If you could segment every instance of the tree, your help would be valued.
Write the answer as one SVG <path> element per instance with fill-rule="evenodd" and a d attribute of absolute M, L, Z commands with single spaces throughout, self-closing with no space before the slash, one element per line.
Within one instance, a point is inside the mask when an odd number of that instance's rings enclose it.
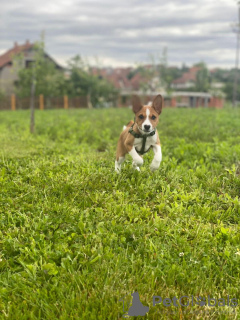
<path fill-rule="evenodd" d="M 232 95 L 233 91 L 234 83 L 229 81 L 229 82 L 226 83 L 224 89 L 223 88 L 225 95 L 226 93 L 226 97 L 228 100 L 232 100 Z M 235 103 L 239 101 L 240 101 L 240 86 L 237 86 L 236 92 L 235 95 Z"/>
<path fill-rule="evenodd" d="M 161 56 L 158 57 L 159 63 L 160 64 L 155 64 L 155 57 L 152 55 L 150 56 L 152 64 L 151 65 L 152 67 L 144 70 L 144 72 L 142 71 L 143 76 L 148 80 L 148 83 L 144 86 L 148 85 L 150 89 L 150 90 L 155 91 L 160 88 L 164 88 L 167 92 L 171 93 L 171 84 L 173 80 L 173 79 L 177 78 L 181 76 L 181 71 L 177 68 L 169 68 L 168 63 L 168 48 L 164 46 Z"/>
<path fill-rule="evenodd" d="M 35 105 L 34 107 L 35 96 L 42 94 L 47 98 L 53 96 L 58 96 L 63 94 L 66 89 L 64 76 L 63 72 L 57 69 L 54 63 L 45 53 L 44 35 L 42 34 L 40 42 L 36 42 L 33 48 L 34 54 L 34 58 L 27 68 L 25 67 L 23 57 L 22 55 L 15 57 L 15 64 L 18 69 L 18 80 L 16 88 L 16 92 L 18 96 L 23 97 L 30 97 L 30 108 L 31 112 L 30 121 L 30 130 L 32 134 L 34 132 L 35 122 Z"/>
<path fill-rule="evenodd" d="M 170 90 L 170 86 L 172 81 L 172 78 L 169 72 L 168 65 L 168 48 L 166 47 L 164 47 L 162 53 L 162 54 L 160 57 L 160 66 L 159 64 L 160 77 L 162 85 L 168 91 Z"/>
<path fill-rule="evenodd" d="M 208 70 L 205 63 L 202 62 L 195 65 L 196 66 L 200 67 L 200 70 L 197 72 L 196 79 L 195 89 L 196 91 L 207 92 L 210 86 L 210 79 Z"/>
<path fill-rule="evenodd" d="M 5 98 L 5 94 L 0 88 L 0 100 Z"/>
<path fill-rule="evenodd" d="M 189 67 L 186 67 L 188 66 L 184 63 L 182 63 L 181 69 L 181 73 L 184 73 L 189 71 Z"/>
<path fill-rule="evenodd" d="M 87 63 L 83 61 L 83 59 L 78 55 L 74 57 L 69 61 L 70 78 L 69 81 L 68 92 L 70 96 L 88 96 L 94 106 L 100 106 L 108 102 L 116 103 L 118 95 L 118 91 L 111 83 L 104 79 L 100 76 L 91 74 L 91 69 Z"/>
<path fill-rule="evenodd" d="M 33 49 L 34 51 L 34 59 L 28 68 L 23 67 L 19 69 L 18 76 L 18 82 L 16 88 L 16 92 L 18 96 L 23 97 L 29 97 L 31 93 L 31 90 L 33 78 L 33 74 L 34 72 L 35 86 L 35 93 L 38 97 L 38 95 L 42 94 L 46 97 L 55 97 L 63 94 L 65 90 L 67 81 L 65 80 L 63 71 L 56 68 L 56 64 L 48 57 L 46 55 L 44 49 L 44 41 L 36 42 Z M 19 57 L 22 59 L 22 56 Z"/>

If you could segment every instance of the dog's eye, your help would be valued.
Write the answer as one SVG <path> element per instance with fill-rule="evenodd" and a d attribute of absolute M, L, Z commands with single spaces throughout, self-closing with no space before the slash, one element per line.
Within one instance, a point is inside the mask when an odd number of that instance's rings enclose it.
<path fill-rule="evenodd" d="M 141 119 L 144 119 L 144 116 L 143 115 L 139 115 L 140 120 Z"/>
<path fill-rule="evenodd" d="M 150 118 L 153 120 L 157 119 L 156 118 L 156 116 L 154 115 Z"/>

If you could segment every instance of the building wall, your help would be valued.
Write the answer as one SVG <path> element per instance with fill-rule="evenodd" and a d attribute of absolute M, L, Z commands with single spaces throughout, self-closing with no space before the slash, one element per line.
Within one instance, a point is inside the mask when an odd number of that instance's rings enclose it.
<path fill-rule="evenodd" d="M 17 76 L 16 71 L 15 71 L 13 66 L 8 64 L 9 65 L 5 65 L 0 71 L 0 87 L 1 91 L 7 95 L 13 93 L 14 89 L 14 83 L 17 79 Z"/>
<path fill-rule="evenodd" d="M 0 69 L 0 90 L 7 95 L 10 95 L 15 92 L 15 84 L 18 80 L 18 73 L 21 67 L 22 68 L 26 68 L 29 61 L 34 61 L 34 49 L 30 49 L 22 53 L 22 59 L 17 61 L 12 62 Z"/>
<path fill-rule="evenodd" d="M 183 83 L 175 83 L 171 84 L 171 88 L 176 89 L 184 89 L 182 90 L 194 87 L 195 83 L 190 81 Z"/>
<path fill-rule="evenodd" d="M 224 100 L 223 98 L 213 97 L 210 99 L 209 106 L 210 107 L 219 108 L 223 108 L 224 104 Z"/>
<path fill-rule="evenodd" d="M 205 108 L 209 107 L 218 108 L 223 108 L 224 104 L 224 99 L 222 98 L 206 96 L 193 96 L 189 91 L 189 95 L 165 96 L 164 99 L 164 106 L 167 107 L 187 107 L 196 108 L 201 107 Z M 119 107 L 124 107 L 131 106 L 131 98 L 132 94 L 130 92 L 128 95 L 122 96 L 119 97 Z M 140 95 L 142 103 L 146 105 L 149 101 L 153 101 L 155 95 Z"/>

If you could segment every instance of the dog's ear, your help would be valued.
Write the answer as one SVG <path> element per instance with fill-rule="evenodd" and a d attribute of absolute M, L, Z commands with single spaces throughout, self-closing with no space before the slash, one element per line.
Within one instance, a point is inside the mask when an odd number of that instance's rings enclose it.
<path fill-rule="evenodd" d="M 142 105 L 140 99 L 137 95 L 133 95 L 132 98 L 132 109 L 135 114 L 141 110 L 143 106 Z"/>
<path fill-rule="evenodd" d="M 152 106 L 159 115 L 161 114 L 163 105 L 163 99 L 161 95 L 159 95 L 161 94 L 157 95 L 153 101 Z"/>

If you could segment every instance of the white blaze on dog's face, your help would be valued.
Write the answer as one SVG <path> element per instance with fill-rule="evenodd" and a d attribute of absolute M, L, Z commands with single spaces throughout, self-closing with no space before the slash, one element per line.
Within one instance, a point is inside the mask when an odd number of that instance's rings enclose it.
<path fill-rule="evenodd" d="M 135 121 L 137 124 L 139 129 L 144 133 L 149 133 L 155 129 L 158 123 L 160 113 L 162 112 L 163 99 L 161 95 L 157 95 L 159 96 L 156 96 L 152 104 L 152 106 L 142 106 L 140 99 L 136 96 L 134 96 L 133 103 L 133 110 L 135 114 Z"/>
<path fill-rule="evenodd" d="M 153 114 L 150 118 L 150 107 L 147 107 L 146 110 L 146 118 L 142 124 L 141 128 L 143 132 L 144 131 L 147 132 L 151 132 L 153 129 L 153 125 L 150 120 L 150 119 L 153 120 L 157 117 L 154 115 Z"/>

